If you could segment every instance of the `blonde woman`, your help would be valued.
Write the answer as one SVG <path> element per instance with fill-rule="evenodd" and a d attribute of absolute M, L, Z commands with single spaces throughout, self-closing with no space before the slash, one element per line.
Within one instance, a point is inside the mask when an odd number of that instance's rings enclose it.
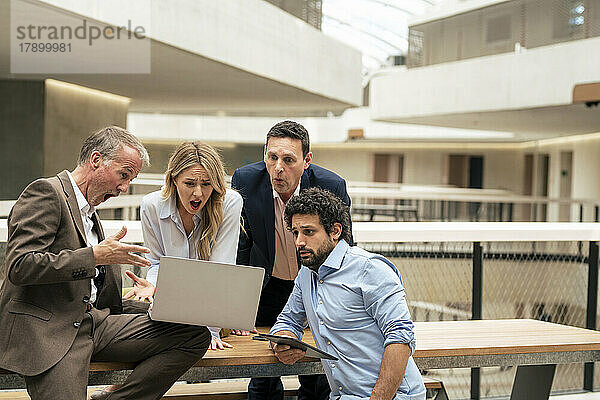
<path fill-rule="evenodd" d="M 144 197 L 141 204 L 141 219 L 145 246 L 151 250 L 147 257 L 152 263 L 145 280 L 127 272 L 134 281 L 134 289 L 124 297 L 138 300 L 151 299 L 154 293 L 161 256 L 172 256 L 214 261 L 235 264 L 240 227 L 240 218 L 243 201 L 241 197 L 236 191 L 226 188 L 224 178 L 225 174 L 222 162 L 218 154 L 210 145 L 198 141 L 181 143 L 170 158 L 165 176 L 165 183 L 161 190 L 149 194 Z M 219 328 L 210 328 L 212 336 L 211 349 L 222 349 L 233 346 L 219 339 Z"/>

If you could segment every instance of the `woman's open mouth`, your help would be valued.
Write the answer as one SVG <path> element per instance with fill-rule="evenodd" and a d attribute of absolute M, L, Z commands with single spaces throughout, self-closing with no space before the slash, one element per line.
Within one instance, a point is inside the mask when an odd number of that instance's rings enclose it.
<path fill-rule="evenodd" d="M 190 201 L 191 208 L 195 211 L 199 210 L 201 205 L 201 201 Z"/>

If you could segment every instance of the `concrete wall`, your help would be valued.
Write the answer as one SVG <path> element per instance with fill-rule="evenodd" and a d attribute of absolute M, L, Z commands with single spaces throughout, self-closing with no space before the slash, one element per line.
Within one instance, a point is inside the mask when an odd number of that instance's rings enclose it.
<path fill-rule="evenodd" d="M 598 35 L 596 28 L 600 22 L 600 14 L 597 10 L 600 0 L 588 0 L 585 5 L 585 25 L 569 26 L 570 9 L 575 6 L 560 0 L 544 0 L 543 2 L 532 0 L 530 1 L 510 1 L 451 16 L 423 23 L 417 22 L 411 24 L 411 30 L 421 32 L 423 36 L 423 64 L 428 65 L 513 51 L 517 42 L 521 48 L 531 48 Z M 509 35 L 499 40 L 493 40 L 493 25 L 500 23 L 500 29 Z"/>
<path fill-rule="evenodd" d="M 375 151 L 371 150 L 351 150 L 321 149 L 317 148 L 314 152 L 314 162 L 327 168 L 335 171 L 348 180 L 357 181 L 373 181 L 373 158 L 375 154 L 400 154 L 404 155 L 403 183 L 419 185 L 441 185 L 448 184 L 448 156 L 452 154 L 460 154 L 484 157 L 484 172 L 483 183 L 485 189 L 504 189 L 520 194 L 523 188 L 524 151 L 518 149 L 500 150 L 464 150 L 448 149 L 412 150 L 387 152 L 383 149 Z"/>
<path fill-rule="evenodd" d="M 536 149 L 537 152 L 550 155 L 549 178 L 548 187 L 550 196 L 558 197 L 560 193 L 560 181 L 561 177 L 560 158 L 560 153 L 564 151 L 572 151 L 573 155 L 572 176 L 572 189 L 571 198 L 576 199 L 596 201 L 600 203 L 600 182 L 596 173 L 600 168 L 600 139 L 594 134 L 591 138 L 587 139 L 583 135 L 581 140 L 574 141 L 542 146 Z M 594 221 L 594 211 L 592 207 L 584 207 L 584 221 Z M 554 221 L 558 220 L 558 206 L 551 206 L 549 209 L 549 221 Z M 576 206 L 571 208 L 571 221 L 579 221 L 579 210 Z"/>
<path fill-rule="evenodd" d="M 263 158 L 263 146 L 260 144 L 250 144 L 226 145 L 215 144 L 213 145 L 217 150 L 222 158 L 227 175 L 232 175 L 235 169 L 247 164 L 262 160 Z M 179 143 L 157 143 L 143 142 L 149 153 L 151 166 L 143 172 L 158 173 L 164 173 L 167 167 L 169 159 Z"/>
<path fill-rule="evenodd" d="M 320 149 L 316 148 L 313 152 L 313 163 L 331 170 L 335 172 L 346 180 L 361 181 L 373 181 L 373 165 L 371 153 L 359 150 L 350 150 Z"/>
<path fill-rule="evenodd" d="M 26 81 L 0 80 L 0 139 L 3 143 L 0 147 L 0 200 L 16 199 L 20 193 L 28 183 L 42 175 L 44 164 L 43 138 L 44 128 L 44 84 L 40 81 Z"/>
<path fill-rule="evenodd" d="M 503 54 L 410 69 L 397 69 L 373 78 L 370 87 L 371 117 L 376 120 L 397 120 L 405 118 L 486 111 L 510 110 L 568 104 L 572 104 L 572 91 L 576 84 L 600 81 L 600 37 L 531 49 L 523 53 Z"/>
<path fill-rule="evenodd" d="M 430 185 L 438 185 L 446 183 L 444 179 L 446 172 L 446 152 L 432 150 L 430 151 L 409 151 L 404 154 L 404 178 L 403 182 L 407 184 Z"/>
<path fill-rule="evenodd" d="M 91 133 L 106 126 L 114 125 L 126 128 L 129 99 L 107 96 L 101 92 L 91 90 L 74 85 L 66 85 L 61 82 L 48 80 L 46 84 L 44 132 L 43 138 L 44 154 L 44 161 L 43 176 L 53 175 L 64 169 L 71 169 L 75 166 L 82 143 Z"/>
<path fill-rule="evenodd" d="M 0 148 L 0 199 L 15 200 L 28 183 L 40 177 L 53 175 L 64 169 L 74 169 L 82 141 L 94 131 L 107 125 L 116 125 L 125 127 L 129 101 L 124 98 L 56 81 L 42 81 L 4 80 L 0 83 L 0 137 L 2 141 Z"/>

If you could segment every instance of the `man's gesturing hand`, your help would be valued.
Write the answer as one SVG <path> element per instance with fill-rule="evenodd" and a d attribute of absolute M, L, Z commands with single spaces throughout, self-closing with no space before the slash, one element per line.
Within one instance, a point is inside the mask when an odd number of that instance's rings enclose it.
<path fill-rule="evenodd" d="M 124 225 L 120 231 L 104 240 L 97 245 L 93 247 L 93 251 L 96 265 L 123 264 L 142 267 L 151 265 L 150 261 L 135 254 L 131 254 L 132 252 L 149 253 L 150 251 L 148 248 L 140 246 L 121 243 L 120 240 L 126 235 L 127 229 Z"/>
<path fill-rule="evenodd" d="M 132 299 L 138 301 L 143 301 L 147 300 L 153 303 L 153 295 L 155 291 L 154 285 L 145 279 L 136 276 L 133 272 L 129 271 L 125 271 L 126 275 L 133 281 L 134 285 L 133 289 L 128 292 L 123 298 L 126 299 Z"/>

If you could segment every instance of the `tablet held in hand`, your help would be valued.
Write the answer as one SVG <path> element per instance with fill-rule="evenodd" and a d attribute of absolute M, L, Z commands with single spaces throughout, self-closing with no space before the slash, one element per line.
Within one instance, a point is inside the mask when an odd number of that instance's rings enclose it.
<path fill-rule="evenodd" d="M 254 340 L 268 340 L 273 342 L 279 344 L 289 345 L 291 347 L 300 349 L 306 352 L 306 356 L 309 357 L 325 359 L 332 360 L 339 360 L 334 356 L 329 354 L 317 348 L 299 340 L 295 338 L 287 336 L 282 336 L 266 334 L 259 334 L 253 337 Z"/>

